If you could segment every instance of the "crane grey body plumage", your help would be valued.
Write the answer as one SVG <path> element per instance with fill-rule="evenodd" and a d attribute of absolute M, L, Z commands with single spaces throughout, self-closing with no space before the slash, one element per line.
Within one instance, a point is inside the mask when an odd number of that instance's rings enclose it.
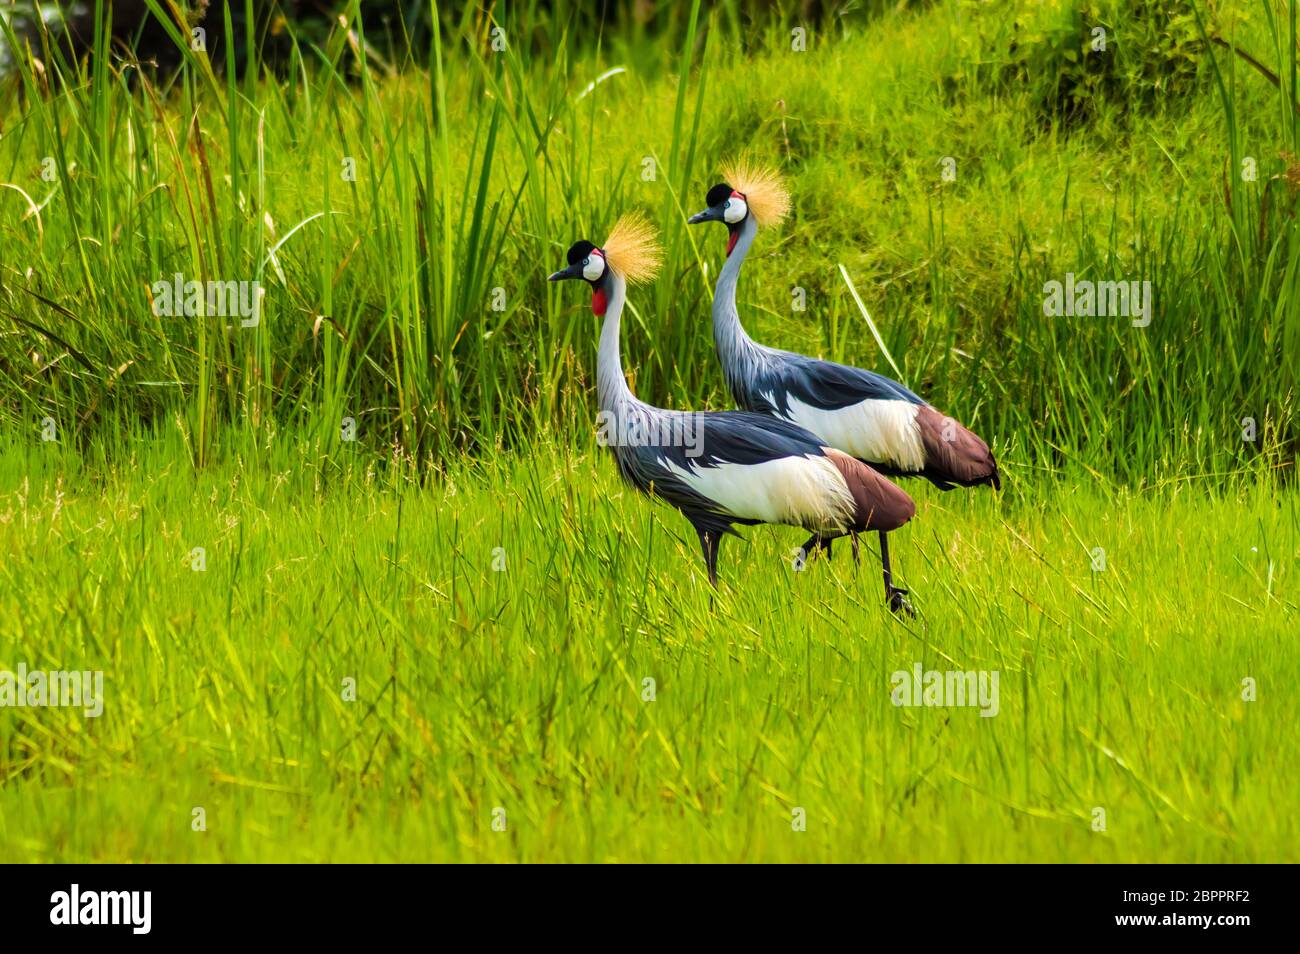
<path fill-rule="evenodd" d="M 693 412 L 663 409 L 641 402 L 629 389 L 621 361 L 620 326 L 627 284 L 610 270 L 603 284 L 608 296 L 597 361 L 598 407 L 613 425 L 609 446 L 623 479 L 640 491 L 659 497 L 679 510 L 699 529 L 731 533 L 733 524 L 784 523 L 826 533 L 853 524 L 824 443 L 804 427 L 760 414 L 741 411 Z M 860 529 L 892 528 L 915 512 L 903 503 L 901 491 L 889 497 L 890 506 L 878 506 Z M 762 486 L 778 483 L 785 476 L 786 499 L 763 500 Z M 737 493 L 732 494 L 721 479 L 723 469 Z"/>
<path fill-rule="evenodd" d="M 868 399 L 899 400 L 918 405 L 927 403 L 902 385 L 874 372 L 761 345 L 751 340 L 741 324 L 736 304 L 736 288 L 741 267 L 758 229 L 750 219 L 719 275 L 714 298 L 713 325 L 714 341 L 730 391 L 742 407 L 787 418 L 791 415 L 791 398 L 826 410 L 836 410 Z"/>
<path fill-rule="evenodd" d="M 921 476 L 945 490 L 956 486 L 1001 485 L 996 463 L 984 441 L 901 384 L 875 372 L 760 345 L 750 338 L 741 324 L 736 304 L 736 287 L 741 268 L 760 226 L 753 213 L 738 221 L 727 223 L 732 236 L 727 259 L 718 277 L 712 309 L 714 340 L 727 385 L 740 407 L 799 424 L 817 434 L 824 442 L 857 458 L 887 476 Z M 724 207 L 731 197 L 745 198 L 723 183 L 710 190 L 709 209 L 691 218 L 692 222 L 724 220 Z"/>

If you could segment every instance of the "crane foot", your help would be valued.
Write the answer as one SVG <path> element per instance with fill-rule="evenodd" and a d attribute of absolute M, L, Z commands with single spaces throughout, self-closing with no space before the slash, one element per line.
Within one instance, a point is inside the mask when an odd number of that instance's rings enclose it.
<path fill-rule="evenodd" d="M 916 618 L 916 613 L 914 609 L 906 598 L 908 590 L 890 586 L 888 593 L 888 601 L 891 612 L 896 613 L 903 613 L 912 618 Z"/>

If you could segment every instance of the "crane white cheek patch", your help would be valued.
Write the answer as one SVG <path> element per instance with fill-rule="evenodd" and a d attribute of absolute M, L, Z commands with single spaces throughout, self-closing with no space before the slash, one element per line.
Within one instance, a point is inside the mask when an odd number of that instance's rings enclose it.
<path fill-rule="evenodd" d="M 748 211 L 746 201 L 733 195 L 727 202 L 724 212 L 724 219 L 727 224 L 735 224 L 743 221 L 746 216 Z"/>
<path fill-rule="evenodd" d="M 665 458 L 663 464 L 690 487 L 732 516 L 829 532 L 841 530 L 851 524 L 856 505 L 849 489 L 838 469 L 826 457 L 793 456 L 754 464 L 725 463 L 686 471 Z"/>
<path fill-rule="evenodd" d="M 604 274 L 605 268 L 605 260 L 597 251 L 593 250 L 583 267 L 583 277 L 590 281 L 596 281 Z"/>
<path fill-rule="evenodd" d="M 870 399 L 835 410 L 822 409 L 805 404 L 790 396 L 787 418 L 818 435 L 830 445 L 860 459 L 894 466 L 909 472 L 920 471 L 925 468 L 925 450 L 916 418 L 919 406 L 906 401 Z"/>

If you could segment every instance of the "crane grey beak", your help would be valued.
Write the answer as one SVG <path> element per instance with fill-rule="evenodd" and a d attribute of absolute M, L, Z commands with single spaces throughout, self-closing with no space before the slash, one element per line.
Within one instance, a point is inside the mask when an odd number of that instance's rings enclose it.
<path fill-rule="evenodd" d="M 570 266 L 560 271 L 555 272 L 548 277 L 548 281 L 553 282 L 571 279 L 575 279 L 581 277 L 581 263 Z"/>
<path fill-rule="evenodd" d="M 697 224 L 705 222 L 718 221 L 724 221 L 724 214 L 721 207 L 711 207 L 692 216 L 687 220 L 689 224 Z"/>

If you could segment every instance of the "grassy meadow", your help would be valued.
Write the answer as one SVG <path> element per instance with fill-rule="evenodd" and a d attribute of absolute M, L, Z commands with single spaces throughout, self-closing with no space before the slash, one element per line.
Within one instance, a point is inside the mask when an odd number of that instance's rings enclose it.
<path fill-rule="evenodd" d="M 0 708 L 0 861 L 1297 861 L 1300 500 L 1294 481 L 1300 341 L 1296 9 L 1283 2 L 1049 2 L 870 4 L 811 17 L 735 3 L 614 6 L 604 23 L 575 3 L 422 9 L 410 23 L 378 22 L 354 2 L 324 35 L 300 34 L 291 22 L 192 50 L 182 5 L 150 3 L 180 65 L 162 70 L 99 29 L 89 51 L 21 38 L 0 20 L 11 63 L 0 83 L 0 647 L 0 668 L 102 670 L 104 713 L 35 706 Z M 895 618 L 883 607 L 874 540 L 856 569 L 846 548 L 797 570 L 791 560 L 805 533 L 758 527 L 722 544 L 719 592 L 710 591 L 688 523 L 622 486 L 595 436 L 594 365 L 598 324 L 579 290 L 545 283 L 574 239 L 600 240 L 621 211 L 643 208 L 661 228 L 667 267 L 624 320 L 624 361 L 639 397 L 667 407 L 729 408 L 708 322 L 724 232 L 685 226 L 726 159 L 745 153 L 780 168 L 794 194 L 791 220 L 760 237 L 740 283 L 742 317 L 756 340 L 894 375 L 990 441 L 1005 479 L 1001 495 L 906 484 L 919 508 L 890 549 L 919 617 Z M 1152 319 L 1044 315 L 1044 283 L 1067 277 L 1152 282 Z M 998 712 L 893 705 L 891 676 L 921 668 L 999 673 Z M 156 313 L 156 283 L 184 278 L 262 283 L 260 320 Z"/>
<path fill-rule="evenodd" d="M 1295 814 L 1286 810 L 1300 781 L 1296 685 L 1294 555 L 1300 545 L 1300 507 L 1261 488 L 1223 496 L 1187 487 L 1151 496 L 1079 486 L 1034 502 L 923 493 L 918 515 L 891 546 L 921 615 L 899 621 L 881 605 L 878 562 L 868 553 L 856 572 L 846 550 L 795 572 L 790 556 L 803 534 L 764 527 L 722 547 L 722 589 L 713 602 L 688 525 L 621 488 L 603 457 L 546 444 L 532 452 L 455 465 L 437 487 L 386 484 L 377 477 L 322 482 L 291 458 L 269 471 L 231 466 L 195 472 L 149 450 L 92 480 L 17 451 L 5 460 L 0 583 L 7 658 L 105 671 L 105 714 L 91 720 L 70 709 L 10 709 L 0 734 L 7 761 L 0 802 L 5 860 L 151 861 L 550 860 L 1224 861 L 1295 860 Z M 999 712 L 892 706 L 890 674 L 923 668 L 1000 671 Z M 1258 680 L 1258 700 L 1242 702 L 1242 679 Z M 1105 547 L 1106 571 L 1092 571 L 1093 547 Z M 205 548 L 205 570 L 192 569 L 192 547 Z M 205 832 L 192 831 L 194 807 L 204 808 Z M 1091 828 L 1096 807 L 1106 810 L 1106 831 Z M 494 810 L 505 809 L 505 832 L 492 829 Z M 803 808 L 806 830 L 792 830 L 794 809 Z"/>

